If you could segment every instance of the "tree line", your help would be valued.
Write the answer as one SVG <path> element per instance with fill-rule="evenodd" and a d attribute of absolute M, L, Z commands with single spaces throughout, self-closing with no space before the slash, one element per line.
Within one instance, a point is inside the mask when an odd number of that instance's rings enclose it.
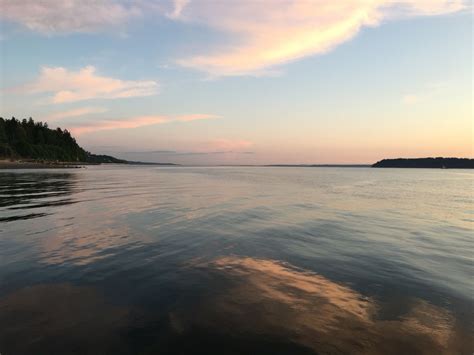
<path fill-rule="evenodd" d="M 10 119 L 4 119 L 0 117 L 0 157 L 15 159 L 22 158 L 58 161 L 84 162 L 88 160 L 89 153 L 79 146 L 68 130 L 59 128 L 53 129 L 49 128 L 47 123 L 39 122 L 35 122 L 32 118 L 19 120 L 13 117 Z"/>
<path fill-rule="evenodd" d="M 378 168 L 434 168 L 457 169 L 474 169 L 474 159 L 464 158 L 450 158 L 438 157 L 434 158 L 431 157 L 427 158 L 408 158 L 388 159 L 384 159 L 371 166 Z"/>

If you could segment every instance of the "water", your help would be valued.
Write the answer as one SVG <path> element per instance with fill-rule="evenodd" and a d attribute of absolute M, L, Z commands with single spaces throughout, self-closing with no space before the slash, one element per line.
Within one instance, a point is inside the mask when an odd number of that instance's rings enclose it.
<path fill-rule="evenodd" d="M 335 354 L 339 353 L 372 354 L 469 354 L 473 352 L 472 336 L 474 172 L 459 170 L 419 170 L 352 168 L 175 168 L 110 166 L 66 170 L 0 171 L 0 354 L 192 354 Z"/>

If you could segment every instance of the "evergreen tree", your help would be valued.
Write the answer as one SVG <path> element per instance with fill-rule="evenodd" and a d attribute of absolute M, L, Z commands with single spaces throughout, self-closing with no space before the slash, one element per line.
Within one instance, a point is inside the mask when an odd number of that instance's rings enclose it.
<path fill-rule="evenodd" d="M 4 144 L 8 143 L 8 141 L 5 128 L 5 121 L 4 119 L 0 117 L 0 144 Z"/>
<path fill-rule="evenodd" d="M 23 158 L 49 160 L 72 161 L 86 161 L 90 155 L 85 150 L 80 147 L 71 135 L 69 131 L 58 128 L 54 130 L 48 128 L 47 123 L 36 122 L 31 118 L 19 121 L 13 117 L 9 120 L 0 119 L 0 157 Z"/>

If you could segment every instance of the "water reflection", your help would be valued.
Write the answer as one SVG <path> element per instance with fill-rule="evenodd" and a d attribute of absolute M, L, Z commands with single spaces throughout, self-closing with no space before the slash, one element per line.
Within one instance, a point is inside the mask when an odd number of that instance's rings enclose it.
<path fill-rule="evenodd" d="M 0 222 L 10 222 L 18 220 L 23 220 L 41 217 L 51 214 L 49 208 L 67 205 L 75 203 L 71 196 L 75 190 L 76 182 L 76 176 L 68 172 L 60 173 L 0 173 Z M 38 210 L 43 209 L 48 212 L 38 212 L 22 213 L 22 211 Z"/>
<path fill-rule="evenodd" d="M 56 237 L 45 238 L 42 243 L 41 262 L 53 265 L 61 265 L 65 263 L 73 264 L 77 266 L 91 264 L 105 258 L 115 255 L 116 251 L 122 247 L 131 248 L 129 237 L 130 233 L 126 227 L 121 228 L 117 226 L 113 228 L 105 228 L 98 230 L 90 230 L 82 234 L 81 238 L 77 238 L 78 232 L 75 227 L 65 227 L 64 233 Z"/>
<path fill-rule="evenodd" d="M 216 354 L 252 353 L 267 354 L 335 354 L 448 354 L 469 353 L 471 347 L 460 334 L 453 316 L 447 311 L 421 300 L 415 300 L 398 316 L 392 319 L 380 319 L 384 305 L 364 296 L 347 286 L 338 284 L 322 276 L 277 261 L 242 257 L 231 256 L 204 263 L 194 262 L 187 268 L 190 276 L 199 276 L 194 282 L 204 282 L 206 287 L 217 286 L 211 291 L 200 293 L 197 287 L 195 294 L 182 297 L 161 309 L 150 312 L 144 308 L 118 305 L 92 287 L 66 284 L 50 284 L 28 287 L 12 293 L 0 300 L 0 322 L 3 326 L 0 341 L 6 353 L 34 353 L 38 350 L 54 353 L 70 352 L 85 353 L 165 353 L 169 354 L 196 353 Z M 187 279 L 188 284 L 182 290 L 193 291 L 191 279 Z M 192 269 L 200 270 L 200 274 L 194 274 Z"/>
<path fill-rule="evenodd" d="M 384 305 L 373 299 L 365 297 L 347 286 L 337 284 L 326 278 L 276 261 L 257 259 L 246 257 L 223 257 L 209 264 L 197 264 L 198 267 L 217 271 L 222 276 L 231 280 L 232 286 L 222 290 L 212 299 L 199 306 L 199 311 L 191 317 L 187 314 L 173 313 L 172 319 L 177 331 L 184 332 L 195 327 L 215 330 L 216 334 L 250 335 L 266 338 L 289 339 L 293 342 L 313 350 L 317 353 L 405 354 L 454 354 L 469 350 L 468 344 L 462 344 L 456 330 L 455 318 L 447 311 L 421 300 L 413 300 L 401 315 L 393 319 L 382 319 L 378 316 L 383 310 Z"/>
<path fill-rule="evenodd" d="M 145 353 L 182 354 L 186 353 L 229 354 L 249 353 L 254 354 L 402 354 L 468 354 L 471 349 L 465 334 L 460 334 L 453 316 L 447 311 L 421 300 L 414 300 L 399 316 L 389 319 L 380 317 L 386 305 L 364 296 L 347 286 L 336 283 L 322 276 L 276 261 L 244 257 L 228 256 L 209 262 L 190 262 L 180 271 L 188 276 L 181 280 L 180 297 L 160 308 L 148 308 L 144 305 L 120 305 L 110 293 L 107 297 L 93 286 L 74 286 L 70 284 L 45 284 L 28 287 L 13 292 L 0 299 L 0 343 L 6 354 L 51 353 Z"/>
<path fill-rule="evenodd" d="M 369 169 L 315 169 L 92 167 L 70 171 L 0 172 L 0 352 L 4 354 L 82 353 L 167 354 L 249 354 L 380 353 L 471 354 L 472 288 L 472 176 L 446 172 L 392 172 Z"/>
<path fill-rule="evenodd" d="M 93 353 L 98 354 L 113 350 L 120 350 L 120 330 L 126 323 L 129 312 L 127 308 L 111 305 L 94 288 L 73 286 L 69 284 L 46 284 L 24 288 L 10 294 L 0 300 L 0 322 L 2 329 L 0 336 L 1 352 L 7 354 L 51 354 L 74 353 L 80 354 Z"/>

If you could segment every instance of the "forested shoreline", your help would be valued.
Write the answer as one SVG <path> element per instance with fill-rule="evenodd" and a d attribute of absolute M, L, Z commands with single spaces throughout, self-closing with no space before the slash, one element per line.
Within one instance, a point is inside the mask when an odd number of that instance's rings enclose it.
<path fill-rule="evenodd" d="M 372 166 L 376 168 L 429 168 L 452 169 L 474 169 L 474 159 L 464 158 L 448 158 L 438 157 L 436 158 L 409 158 L 387 159 L 382 160 L 376 163 Z"/>
<path fill-rule="evenodd" d="M 47 123 L 39 122 L 35 122 L 32 118 L 19 120 L 15 118 L 7 119 L 0 118 L 0 157 L 12 159 L 29 159 L 55 161 L 82 162 L 88 162 L 91 154 L 79 146 L 68 130 L 59 128 L 53 129 L 49 128 Z"/>

